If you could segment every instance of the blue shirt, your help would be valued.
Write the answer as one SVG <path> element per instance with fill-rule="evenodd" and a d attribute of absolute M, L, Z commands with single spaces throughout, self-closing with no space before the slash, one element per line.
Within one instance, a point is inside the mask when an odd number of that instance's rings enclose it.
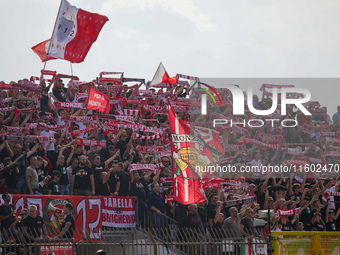
<path fill-rule="evenodd" d="M 165 205 L 163 199 L 161 195 L 157 195 L 153 190 L 149 195 L 147 201 L 148 208 L 151 208 L 153 206 L 159 210 L 163 213 L 165 212 Z"/>

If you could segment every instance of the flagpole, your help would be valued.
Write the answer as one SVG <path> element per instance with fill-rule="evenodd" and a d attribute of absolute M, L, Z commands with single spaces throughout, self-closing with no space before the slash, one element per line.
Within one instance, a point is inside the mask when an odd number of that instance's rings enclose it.
<path fill-rule="evenodd" d="M 73 72 L 72 63 L 70 60 L 71 73 L 72 77 L 73 76 Z"/>
<path fill-rule="evenodd" d="M 53 36 L 56 26 L 58 19 L 62 4 L 64 0 L 61 0 L 59 8 L 55 22 L 51 37 L 49 44 L 49 45 L 48 49 L 46 53 L 46 57 L 44 65 L 43 70 L 44 71 L 46 67 L 47 60 L 49 53 L 51 45 L 51 40 Z"/>

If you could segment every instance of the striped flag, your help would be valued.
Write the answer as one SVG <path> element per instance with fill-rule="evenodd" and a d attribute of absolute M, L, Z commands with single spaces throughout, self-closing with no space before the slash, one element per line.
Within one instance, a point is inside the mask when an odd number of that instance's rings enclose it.
<path fill-rule="evenodd" d="M 198 127 L 192 128 L 185 122 L 178 118 L 172 107 L 170 105 L 169 110 L 170 125 L 172 136 L 172 152 L 174 160 L 173 167 L 174 187 L 175 197 L 178 202 L 182 204 L 188 204 L 204 202 L 205 198 L 204 192 L 201 184 L 201 180 L 212 177 L 213 173 L 204 171 L 210 166 L 217 166 L 224 155 L 224 151 L 220 143 L 218 132 L 210 129 Z"/>
<path fill-rule="evenodd" d="M 51 39 L 38 44 L 31 49 L 38 54 L 42 61 L 44 62 L 46 58 L 46 53 L 48 52 L 48 60 L 53 59 L 64 59 L 74 63 L 83 62 L 88 52 L 92 45 L 96 40 L 104 24 L 108 21 L 107 17 L 96 13 L 92 13 L 73 6 L 67 0 L 62 0 L 54 27 L 53 33 Z"/>

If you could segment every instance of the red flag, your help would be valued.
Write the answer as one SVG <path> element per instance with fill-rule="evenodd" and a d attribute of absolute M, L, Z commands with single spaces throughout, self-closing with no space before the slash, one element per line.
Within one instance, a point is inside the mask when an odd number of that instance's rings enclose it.
<path fill-rule="evenodd" d="M 174 84 L 172 83 L 177 83 L 177 78 L 176 76 L 171 78 L 166 71 L 162 63 L 161 62 L 150 84 L 150 86 L 159 85 L 157 84 L 164 83 L 169 83 Z"/>
<path fill-rule="evenodd" d="M 92 88 L 90 88 L 90 91 L 88 99 L 87 109 L 96 110 L 105 113 L 109 113 L 110 111 L 110 101 L 108 96 L 104 94 L 99 92 Z"/>
<path fill-rule="evenodd" d="M 48 55 L 52 57 L 47 60 L 55 58 L 68 60 L 73 63 L 83 62 L 90 48 L 97 38 L 104 24 L 108 21 L 107 17 L 102 15 L 85 11 L 69 4 L 66 0 L 62 0 L 50 43 L 51 43 L 48 54 Z M 45 46 L 48 40 L 33 47 L 32 48 L 39 56 L 42 60 L 44 62 L 46 58 L 46 53 L 49 48 Z M 37 53 L 38 47 L 39 51 Z"/>
<path fill-rule="evenodd" d="M 174 160 L 173 168 L 174 184 L 174 188 L 176 200 L 182 204 L 186 204 L 199 203 L 205 201 L 204 192 L 201 185 L 201 180 L 204 178 L 211 178 L 214 172 L 206 171 L 207 167 L 219 164 L 224 154 L 224 151 L 220 143 L 218 132 L 210 129 L 198 127 L 192 128 L 185 122 L 178 118 L 171 106 L 169 110 L 170 126 L 172 134 L 172 143 L 171 143 Z"/>
<path fill-rule="evenodd" d="M 48 50 L 49 45 L 50 43 L 50 39 L 47 40 L 32 47 L 32 49 L 40 58 L 42 62 L 45 62 L 46 58 L 46 53 Z M 49 55 L 47 60 L 56 59 L 56 58 L 50 56 Z"/>

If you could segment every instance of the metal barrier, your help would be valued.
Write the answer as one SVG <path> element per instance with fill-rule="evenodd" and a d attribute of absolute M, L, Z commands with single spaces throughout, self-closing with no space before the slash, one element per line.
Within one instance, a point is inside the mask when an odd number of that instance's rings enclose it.
<path fill-rule="evenodd" d="M 272 242 L 274 251 L 273 255 L 274 254 L 283 255 L 287 254 L 291 255 L 300 254 L 331 254 L 340 254 L 340 232 L 323 232 L 301 231 L 294 231 L 290 232 L 272 232 L 274 238 Z"/>
<path fill-rule="evenodd" d="M 267 245 L 265 241 L 258 239 L 254 239 L 250 245 L 246 239 L 224 236 L 226 237 L 218 236 L 222 233 L 228 235 L 223 230 L 221 231 L 215 229 L 202 233 L 194 229 L 186 228 L 177 229 L 168 227 L 161 229 L 150 228 L 148 229 L 139 229 L 135 228 L 125 229 L 103 229 L 101 238 L 97 240 L 92 239 L 87 232 L 85 240 L 77 242 L 72 239 L 42 240 L 39 242 L 31 242 L 26 239 L 21 231 L 19 230 L 6 236 L 1 235 L 2 242 L 0 248 L 3 254 L 31 254 L 28 252 L 35 252 L 32 254 L 53 255 L 94 255 L 98 249 L 102 249 L 108 254 L 144 255 L 148 254 L 153 255 L 174 254 L 185 255 L 183 254 L 202 255 L 245 254 L 249 254 L 249 251 L 259 254 L 266 254 L 266 249 Z M 75 229 L 75 235 L 82 235 L 83 231 L 79 229 Z M 161 237 L 157 236 L 161 233 Z"/>

